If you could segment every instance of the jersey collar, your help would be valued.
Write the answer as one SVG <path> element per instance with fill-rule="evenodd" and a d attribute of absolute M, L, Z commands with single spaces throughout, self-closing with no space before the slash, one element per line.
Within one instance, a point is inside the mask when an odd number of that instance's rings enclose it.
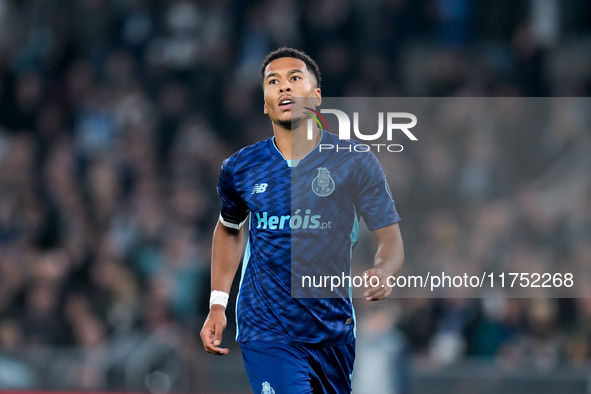
<path fill-rule="evenodd" d="M 270 148 L 274 154 L 280 156 L 286 163 L 290 168 L 296 167 L 301 161 L 305 159 L 317 150 L 318 146 L 322 143 L 325 138 L 325 132 L 320 128 L 321 137 L 315 147 L 305 156 L 300 160 L 289 160 L 285 158 L 285 157 L 278 148 L 275 141 L 275 135 L 270 139 L 270 143 L 271 147 Z"/>

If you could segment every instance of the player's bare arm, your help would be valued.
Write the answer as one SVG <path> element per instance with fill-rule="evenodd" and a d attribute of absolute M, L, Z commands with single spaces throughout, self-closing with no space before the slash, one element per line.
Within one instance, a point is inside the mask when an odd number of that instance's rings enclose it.
<path fill-rule="evenodd" d="M 378 243 L 378 248 L 374 260 L 374 267 L 364 272 L 370 277 L 376 275 L 379 279 L 379 286 L 367 288 L 364 295 L 368 301 L 377 301 L 382 300 L 389 296 L 392 292 L 392 288 L 387 283 L 387 278 L 396 274 L 401 268 L 404 261 L 404 253 L 403 244 L 400 231 L 399 224 L 397 223 L 378 229 L 372 232 Z"/>
<path fill-rule="evenodd" d="M 211 289 L 229 293 L 235 275 L 240 262 L 242 250 L 242 239 L 243 229 L 237 230 L 225 226 L 219 221 L 213 235 L 211 274 Z M 217 304 L 213 304 L 200 334 L 205 350 L 209 353 L 217 355 L 225 355 L 229 353 L 229 349 L 220 347 L 222 339 L 222 335 L 227 323 L 224 306 Z"/>

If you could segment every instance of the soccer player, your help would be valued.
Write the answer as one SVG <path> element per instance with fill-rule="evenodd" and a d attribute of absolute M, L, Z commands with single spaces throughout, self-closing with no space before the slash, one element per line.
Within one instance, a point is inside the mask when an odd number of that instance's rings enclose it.
<path fill-rule="evenodd" d="M 221 200 L 221 214 L 213 236 L 210 311 L 200 334 L 207 353 L 227 355 L 228 349 L 221 347 L 222 333 L 227 323 L 225 312 L 229 292 L 241 258 L 243 225 L 250 215 L 249 236 L 243 263 L 239 294 L 236 301 L 237 333 L 248 378 L 255 393 L 350 393 L 355 349 L 355 316 L 348 291 L 337 298 L 292 298 L 292 270 L 295 258 L 305 261 L 316 271 L 342 269 L 349 266 L 351 249 L 356 240 L 357 220 L 360 214 L 378 242 L 373 267 L 364 273 L 379 278 L 378 286 L 368 287 L 364 294 L 368 301 L 382 300 L 393 292 L 385 280 L 400 269 L 403 262 L 403 247 L 398 223 L 399 219 L 382 167 L 373 153 L 342 150 L 333 154 L 319 151 L 320 144 L 344 145 L 355 141 L 340 141 L 337 136 L 315 127 L 312 138 L 297 138 L 307 134 L 305 113 L 295 113 L 295 101 L 302 100 L 315 107 L 321 103 L 321 78 L 318 66 L 306 53 L 285 47 L 272 51 L 262 63 L 261 76 L 264 94 L 264 112 L 272 121 L 273 137 L 244 148 L 223 162 L 217 190 Z"/>

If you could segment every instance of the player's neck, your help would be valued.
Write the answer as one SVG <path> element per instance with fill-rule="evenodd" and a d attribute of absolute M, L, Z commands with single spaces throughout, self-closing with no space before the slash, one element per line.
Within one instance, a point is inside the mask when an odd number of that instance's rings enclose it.
<path fill-rule="evenodd" d="M 301 160 L 311 151 L 316 147 L 321 137 L 321 132 L 316 128 L 313 129 L 312 139 L 307 139 L 307 127 L 299 127 L 293 130 L 288 130 L 275 124 L 273 125 L 275 140 L 275 144 L 286 160 Z"/>

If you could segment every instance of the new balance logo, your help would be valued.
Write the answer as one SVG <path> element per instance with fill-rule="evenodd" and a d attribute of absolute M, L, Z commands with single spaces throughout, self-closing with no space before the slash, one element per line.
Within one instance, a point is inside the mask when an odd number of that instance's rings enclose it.
<path fill-rule="evenodd" d="M 251 194 L 260 193 L 262 193 L 266 191 L 268 184 L 266 183 L 262 183 L 258 184 L 255 184 L 255 185 L 252 190 Z"/>

